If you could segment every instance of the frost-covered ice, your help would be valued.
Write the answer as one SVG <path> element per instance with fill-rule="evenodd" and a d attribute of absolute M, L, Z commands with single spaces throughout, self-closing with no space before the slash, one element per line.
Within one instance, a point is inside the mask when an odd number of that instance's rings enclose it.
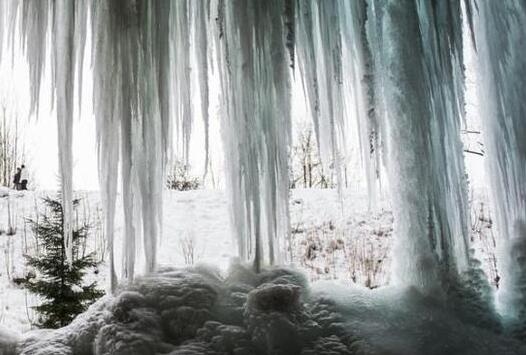
<path fill-rule="evenodd" d="M 215 269 L 200 267 L 184 269 L 165 268 L 151 275 L 138 278 L 130 285 L 119 288 L 114 296 L 105 296 L 67 326 L 56 331 L 42 330 L 27 332 L 16 342 L 17 338 L 2 336 L 0 346 L 3 355 L 18 354 L 44 355 L 97 354 L 147 355 L 152 354 L 281 354 L 285 355 L 352 354 L 427 354 L 500 355 L 525 353 L 526 349 L 524 344 L 462 321 L 435 299 L 422 296 L 416 289 L 396 289 L 386 288 L 376 291 L 337 285 L 333 283 L 317 283 L 311 286 L 299 272 L 283 269 L 269 269 L 257 274 L 243 265 L 233 265 L 224 277 Z"/>
<path fill-rule="evenodd" d="M 526 7 L 523 1 L 513 0 L 501 5 L 488 1 L 482 2 L 475 20 L 477 50 L 479 54 L 479 72 L 488 74 L 478 76 L 481 117 L 486 128 L 484 132 L 487 145 L 488 157 L 487 161 L 497 225 L 501 236 L 499 243 L 501 251 L 499 256 L 503 266 L 503 284 L 499 299 L 499 303 L 502 313 L 508 317 L 512 326 L 518 334 L 526 335 L 526 238 L 526 122 L 525 118 L 526 108 L 524 79 L 526 75 L 526 33 L 524 24 L 526 20 Z"/>

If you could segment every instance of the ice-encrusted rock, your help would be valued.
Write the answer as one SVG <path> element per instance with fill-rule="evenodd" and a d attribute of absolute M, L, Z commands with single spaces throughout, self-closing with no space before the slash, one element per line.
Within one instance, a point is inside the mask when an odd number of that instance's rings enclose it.
<path fill-rule="evenodd" d="M 302 275 L 291 270 L 275 269 L 255 273 L 237 264 L 236 270 L 225 277 L 220 277 L 217 272 L 204 268 L 182 270 L 168 269 L 143 277 L 98 301 L 66 327 L 60 329 L 31 331 L 19 338 L 6 336 L 0 330 L 0 355 L 49 355 L 161 354 L 182 355 L 251 355 L 284 354 L 288 355 L 391 354 L 513 354 L 526 353 L 526 348 L 520 343 L 508 337 L 496 334 L 465 320 L 454 312 L 432 298 L 427 298 L 415 289 L 403 290 L 385 288 L 374 291 L 330 284 L 316 283 L 310 291 Z M 444 341 L 436 342 L 437 336 Z"/>
<path fill-rule="evenodd" d="M 300 307 L 300 287 L 295 285 L 277 284 L 267 283 L 269 284 L 264 284 L 253 290 L 248 294 L 247 309 L 249 313 L 260 312 L 275 312 L 290 313 L 298 311 Z"/>
<path fill-rule="evenodd" d="M 306 349 L 321 349 L 319 338 L 329 336 L 308 310 L 316 306 L 305 307 L 307 291 L 305 278 L 299 273 L 284 269 L 274 269 L 257 273 L 238 264 L 226 278 L 219 277 L 217 272 L 206 268 L 198 268 L 187 270 L 164 269 L 155 274 L 143 277 L 117 291 L 116 296 L 107 296 L 97 302 L 85 313 L 76 318 L 69 326 L 58 330 L 41 330 L 28 333 L 18 343 L 17 352 L 23 354 L 45 355 L 58 354 L 133 354 L 234 354 L 238 355 L 261 354 L 299 354 Z M 328 352 L 348 346 L 340 341 L 340 345 L 328 345 Z M 332 334 L 330 344 L 339 341 L 339 336 Z"/>

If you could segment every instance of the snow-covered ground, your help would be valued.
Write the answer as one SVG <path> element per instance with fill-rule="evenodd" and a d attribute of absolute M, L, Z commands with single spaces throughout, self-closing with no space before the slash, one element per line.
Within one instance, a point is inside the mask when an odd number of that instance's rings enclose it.
<path fill-rule="evenodd" d="M 382 200 L 376 209 L 369 210 L 366 196 L 345 190 L 340 198 L 335 190 L 293 190 L 290 197 L 293 266 L 298 271 L 272 270 L 257 275 L 235 262 L 236 248 L 232 240 L 227 201 L 223 192 L 206 190 L 183 192 L 166 191 L 164 199 L 163 239 L 159 251 L 160 272 L 138 281 L 116 297 L 104 297 L 68 327 L 55 332 L 35 330 L 27 332 L 36 316 L 30 307 L 39 301 L 12 281 L 27 274 L 23 254 L 36 254 L 38 246 L 26 221 L 44 210 L 40 198 L 52 194 L 48 192 L 21 192 L 0 188 L 0 353 L 47 354 L 88 352 L 95 348 L 99 353 L 140 354 L 169 353 L 174 354 L 234 353 L 238 354 L 275 353 L 328 354 L 518 354 L 526 351 L 522 344 L 477 327 L 477 321 L 460 319 L 455 311 L 410 289 L 376 288 L 388 283 L 390 249 L 393 227 L 393 218 L 387 202 Z M 498 269 L 495 258 L 495 231 L 484 194 L 472 194 L 472 222 L 471 241 L 491 280 L 498 279 Z M 89 221 L 94 226 L 87 245 L 88 251 L 95 251 L 102 262 L 99 268 L 88 275 L 89 281 L 97 280 L 102 288 L 108 288 L 108 271 L 99 194 L 95 192 L 77 192 L 82 201 L 75 216 L 80 222 Z M 122 244 L 123 222 L 120 212 L 116 221 L 116 246 Z M 199 263 L 213 265 L 184 271 L 180 268 Z M 120 260 L 119 247 L 115 259 Z"/>
<path fill-rule="evenodd" d="M 354 284 L 374 288 L 388 283 L 389 267 L 389 253 L 393 227 L 393 219 L 387 201 L 381 201 L 375 210 L 369 211 L 367 197 L 345 190 L 340 198 L 336 190 L 306 190 L 298 189 L 292 191 L 290 198 L 293 266 L 304 272 L 309 281 L 337 279 L 348 285 Z M 200 263 L 212 265 L 225 273 L 236 253 L 236 248 L 232 239 L 227 201 L 224 192 L 213 190 L 197 190 L 185 192 L 165 191 L 163 211 L 163 238 L 158 256 L 160 267 L 180 267 Z M 41 197 L 54 194 L 43 191 L 29 191 L 21 192 L 4 189 L 0 191 L 0 275 L 0 325 L 17 332 L 28 331 L 35 316 L 31 306 L 39 302 L 36 298 L 13 283 L 13 278 L 24 276 L 28 272 L 23 255 L 37 253 L 36 241 L 27 223 L 28 218 L 34 219 L 37 210 L 42 211 Z M 88 251 L 96 251 L 99 258 L 103 260 L 99 268 L 87 276 L 89 280 L 97 280 L 102 288 L 108 288 L 107 253 L 105 249 L 105 238 L 101 229 L 103 216 L 98 192 L 76 192 L 82 200 L 75 217 L 80 221 L 88 220 L 94 226 L 87 245 Z M 484 260 L 486 272 L 493 278 L 492 240 L 488 236 L 488 212 L 479 212 L 484 203 L 479 201 L 474 216 L 476 223 L 472 238 Z M 116 258 L 118 266 L 121 257 L 118 246 L 122 245 L 123 221 L 122 214 L 118 212 L 116 220 Z"/>
<path fill-rule="evenodd" d="M 390 234 L 392 220 L 390 214 L 385 208 L 377 212 L 369 213 L 366 208 L 367 204 L 366 197 L 344 192 L 342 200 L 335 190 L 294 190 L 291 199 L 291 211 L 294 265 L 307 272 L 311 280 L 340 278 L 374 286 L 385 283 L 384 273 L 378 271 L 379 261 L 386 259 L 388 240 L 385 234 Z M 237 250 L 232 239 L 226 195 L 221 191 L 207 190 L 197 190 L 185 192 L 166 191 L 164 196 L 163 217 L 163 237 L 158 257 L 160 266 L 183 266 L 195 263 L 205 263 L 213 265 L 224 271 L 229 265 Z M 34 316 L 30 307 L 38 301 L 32 295 L 17 287 L 11 280 L 16 277 L 23 277 L 27 271 L 23 255 L 36 253 L 36 242 L 27 222 L 28 218 L 34 219 L 37 210 L 42 210 L 41 198 L 54 193 L 43 191 L 30 191 L 20 192 L 4 189 L 0 193 L 0 243 L 3 261 L 0 268 L 0 324 L 17 331 L 27 331 Z M 108 260 L 104 247 L 105 240 L 101 227 L 103 216 L 98 192 L 78 192 L 77 197 L 83 198 L 75 216 L 81 221 L 88 220 L 95 226 L 90 236 L 87 250 L 95 250 L 101 259 Z M 122 260 L 118 246 L 122 244 L 123 223 L 122 214 L 116 214 L 116 261 Z M 107 287 L 107 265 L 103 262 L 95 274 L 89 275 L 89 279 L 96 279 L 102 287 Z M 375 264 L 369 269 L 362 270 L 367 263 Z M 382 253 L 378 258 L 374 253 Z"/>

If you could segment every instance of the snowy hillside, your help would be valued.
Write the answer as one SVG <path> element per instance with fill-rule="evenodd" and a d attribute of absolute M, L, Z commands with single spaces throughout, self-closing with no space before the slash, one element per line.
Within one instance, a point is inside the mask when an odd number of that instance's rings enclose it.
<path fill-rule="evenodd" d="M 292 191 L 290 202 L 291 216 L 292 253 L 289 252 L 293 265 L 304 272 L 310 281 L 338 279 L 347 284 L 353 283 L 371 288 L 387 284 L 389 277 L 389 255 L 393 226 L 393 219 L 387 202 L 381 202 L 377 210 L 367 211 L 367 197 L 344 190 L 341 200 L 336 190 L 296 190 Z M 159 266 L 181 267 L 201 263 L 213 265 L 225 273 L 236 254 L 236 248 L 232 240 L 227 201 L 223 192 L 210 190 L 197 190 L 185 192 L 165 191 L 164 201 L 163 236 L 159 250 Z M 24 254 L 33 255 L 37 252 L 37 243 L 27 223 L 28 218 L 34 218 L 37 209 L 43 213 L 41 199 L 51 192 L 20 192 L 4 189 L 0 195 L 0 245 L 2 249 L 0 271 L 0 324 L 20 333 L 31 328 L 31 322 L 35 320 L 35 315 L 31 307 L 39 302 L 34 296 L 17 286 L 12 280 L 18 277 L 24 277 L 29 271 L 25 265 Z M 109 288 L 106 242 L 101 226 L 103 216 L 98 192 L 78 192 L 76 197 L 83 198 L 75 216 L 78 221 L 86 220 L 94 226 L 86 247 L 87 251 L 95 251 L 99 259 L 103 261 L 100 267 L 88 276 L 88 280 L 97 280 L 102 287 Z M 483 226 L 473 232 L 472 237 L 482 256 L 487 273 L 493 278 L 494 251 L 486 233 L 488 229 Z M 122 245 L 123 219 L 119 212 L 116 227 L 116 245 Z M 483 225 L 478 216 L 484 218 L 484 213 L 478 212 L 475 225 Z M 121 260 L 120 248 L 116 248 L 116 260 Z"/>
<path fill-rule="evenodd" d="M 354 258 L 348 258 L 342 244 L 343 240 L 350 243 L 348 253 L 377 252 L 376 244 L 382 247 L 382 258 L 386 257 L 387 236 L 369 240 L 368 236 L 390 231 L 392 221 L 388 212 L 367 213 L 365 197 L 346 194 L 342 203 L 335 190 L 295 190 L 291 199 L 292 231 L 294 238 L 293 263 L 308 272 L 313 280 L 343 278 L 350 280 L 352 274 L 363 284 L 368 271 L 361 270 L 359 265 L 347 264 L 346 259 L 355 264 Z M 186 192 L 165 191 L 164 204 L 164 235 L 159 252 L 159 266 L 182 266 L 203 262 L 226 270 L 237 250 L 232 240 L 226 197 L 219 191 L 197 190 Z M 34 316 L 30 306 L 38 302 L 34 297 L 13 284 L 13 278 L 22 277 L 28 272 L 25 266 L 24 254 L 35 254 L 37 249 L 36 241 L 26 222 L 27 218 L 34 218 L 36 209 L 42 211 L 41 198 L 50 194 L 49 192 L 19 192 L 2 189 L 0 220 L 2 254 L 1 281 L 1 307 L 0 323 L 18 331 L 28 330 Z M 77 197 L 83 198 L 75 217 L 80 220 L 87 219 L 94 227 L 86 249 L 96 252 L 103 262 L 97 273 L 90 276 L 107 288 L 107 253 L 101 225 L 103 216 L 98 192 L 78 192 Z M 123 222 L 122 215 L 118 213 L 116 227 L 116 245 L 122 245 Z M 374 276 L 374 282 L 384 283 L 385 273 Z M 121 260 L 120 249 L 116 249 L 116 260 Z M 360 259 L 368 255 L 358 255 Z"/>

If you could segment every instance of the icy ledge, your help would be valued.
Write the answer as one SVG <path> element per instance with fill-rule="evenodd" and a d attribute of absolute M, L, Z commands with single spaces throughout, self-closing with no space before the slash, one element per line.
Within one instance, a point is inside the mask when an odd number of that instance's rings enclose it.
<path fill-rule="evenodd" d="M 67 327 L 57 330 L 42 330 L 29 332 L 18 338 L 0 330 L 0 354 L 60 355 L 65 354 L 173 354 L 303 354 L 504 354 L 526 353 L 526 347 L 518 342 L 462 322 L 433 300 L 424 298 L 414 290 L 397 290 L 386 288 L 375 291 L 340 286 L 330 282 L 317 283 L 309 287 L 302 274 L 286 269 L 275 269 L 256 274 L 239 265 L 231 268 L 229 275 L 224 279 L 213 269 L 202 267 L 186 270 L 164 269 L 153 275 L 137 279 L 134 283 L 119 291 L 115 297 L 107 296 L 99 301 Z"/>

